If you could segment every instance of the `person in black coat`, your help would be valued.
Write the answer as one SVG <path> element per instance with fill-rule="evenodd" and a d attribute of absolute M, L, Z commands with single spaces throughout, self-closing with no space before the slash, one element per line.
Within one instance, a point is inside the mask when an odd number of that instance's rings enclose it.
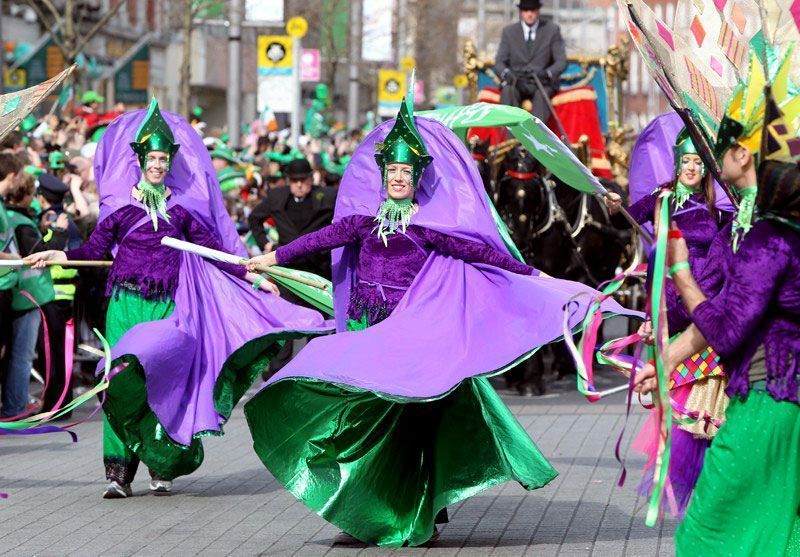
<path fill-rule="evenodd" d="M 296 159 L 288 163 L 285 173 L 289 181 L 289 187 L 270 189 L 266 197 L 254 208 L 249 217 L 250 230 L 262 251 L 279 246 L 269 246 L 269 240 L 264 229 L 264 222 L 271 217 L 278 232 L 280 246 L 286 244 L 306 234 L 320 229 L 332 223 L 336 196 L 339 188 L 329 187 L 313 187 L 311 166 L 306 159 Z M 319 255 L 298 262 L 292 267 L 330 278 L 331 271 L 329 255 Z"/>
<path fill-rule="evenodd" d="M 252 211 L 249 218 L 249 223 L 252 234 L 262 251 L 269 251 L 279 246 L 270 244 L 263 223 L 270 218 L 274 221 L 279 236 L 278 245 L 285 245 L 301 236 L 320 229 L 332 223 L 338 187 L 314 187 L 311 164 L 304 158 L 289 162 L 284 173 L 288 176 L 289 186 L 269 190 L 266 197 Z M 330 279 L 331 275 L 330 255 L 326 254 L 319 254 L 293 263 L 292 268 L 311 272 Z M 276 373 L 292 358 L 294 351 L 293 342 L 287 342 L 270 365 L 268 375 Z M 286 289 L 281 289 L 281 296 L 288 301 L 308 307 L 307 303 Z"/>
<path fill-rule="evenodd" d="M 541 0 L 521 0 L 517 5 L 520 11 L 520 22 L 512 24 L 504 28 L 495 61 L 494 69 L 503 83 L 502 103 L 519 106 L 526 101 L 532 103 L 531 112 L 546 123 L 550 116 L 546 99 L 538 88 L 534 76 L 539 79 L 548 97 L 558 91 L 560 76 L 568 66 L 565 45 L 558 25 L 551 21 L 540 18 Z"/>

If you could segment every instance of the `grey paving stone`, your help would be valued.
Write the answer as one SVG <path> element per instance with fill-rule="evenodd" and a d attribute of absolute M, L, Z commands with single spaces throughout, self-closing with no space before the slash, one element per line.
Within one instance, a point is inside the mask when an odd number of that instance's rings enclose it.
<path fill-rule="evenodd" d="M 639 455 L 627 454 L 628 482 L 622 489 L 615 486 L 620 469 L 612 451 L 625 420 L 625 407 L 621 396 L 590 405 L 575 394 L 573 381 L 555 383 L 552 398 L 521 399 L 501 390 L 504 400 L 560 474 L 548 487 L 528 492 L 514 482 L 496 487 L 449 508 L 451 522 L 443 527 L 437 542 L 418 548 L 332 547 L 338 529 L 308 510 L 269 475 L 253 451 L 250 436 L 240 408 L 235 411 L 222 438 L 205 438 L 206 461 L 195 474 L 175 481 L 175 493 L 166 498 L 149 495 L 147 472 L 142 467 L 134 484 L 134 498 L 109 502 L 100 498 L 105 484 L 100 460 L 102 440 L 100 420 L 94 419 L 75 428 L 81 441 L 75 445 L 62 435 L 3 438 L 0 447 L 0 491 L 9 493 L 9 498 L 0 502 L 0 551 L 8 555 L 221 555 L 293 555 L 314 557 L 325 555 L 494 555 L 500 557 L 522 555 L 674 555 L 672 540 L 676 523 L 669 519 L 655 529 L 644 526 L 644 501 L 635 493 L 644 460 Z M 627 423 L 625 448 L 644 418 L 644 412 L 637 409 Z"/>

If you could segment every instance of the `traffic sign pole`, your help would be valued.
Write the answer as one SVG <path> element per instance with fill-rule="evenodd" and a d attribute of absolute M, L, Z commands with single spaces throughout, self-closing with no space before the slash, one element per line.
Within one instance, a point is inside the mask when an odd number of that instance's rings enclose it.
<path fill-rule="evenodd" d="M 302 44 L 301 40 L 306 34 L 308 27 L 307 21 L 302 16 L 297 16 L 290 19 L 286 25 L 286 31 L 292 38 L 292 67 L 295 95 L 291 119 L 291 145 L 296 148 L 298 147 L 301 123 L 302 97 L 301 76 L 300 76 L 302 52 Z"/>
<path fill-rule="evenodd" d="M 300 76 L 301 52 L 301 39 L 298 37 L 293 37 L 293 75 L 295 91 L 294 107 L 292 112 L 291 121 L 291 145 L 298 149 L 301 122 L 301 118 L 300 114 L 302 109 L 302 90 Z"/>

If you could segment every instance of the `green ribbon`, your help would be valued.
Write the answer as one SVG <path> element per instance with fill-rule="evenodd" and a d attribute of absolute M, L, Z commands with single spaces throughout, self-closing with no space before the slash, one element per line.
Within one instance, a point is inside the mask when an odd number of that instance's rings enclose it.
<path fill-rule="evenodd" d="M 385 246 L 388 245 L 387 235 L 395 234 L 398 228 L 404 233 L 410 221 L 413 211 L 413 198 L 409 198 L 397 200 L 388 197 L 381 205 L 374 221 L 378 223 L 377 232 L 378 236 L 382 239 Z"/>
<path fill-rule="evenodd" d="M 682 207 L 691 196 L 696 194 L 699 192 L 699 188 L 693 189 L 678 181 L 676 184 L 674 195 L 675 195 L 675 210 L 681 209 Z"/>
<path fill-rule="evenodd" d="M 143 177 L 140 181 L 137 187 L 140 198 L 146 212 L 151 218 L 155 232 L 158 228 L 158 216 L 161 215 L 169 224 L 170 220 L 167 210 L 166 196 L 167 198 L 166 188 L 164 184 L 153 185 Z"/>
<path fill-rule="evenodd" d="M 675 194 L 667 189 L 661 192 L 661 204 L 659 224 L 656 233 L 656 243 L 655 258 L 653 263 L 650 301 L 651 305 L 650 310 L 654 336 L 654 361 L 656 369 L 658 389 L 654 393 L 653 401 L 656 407 L 659 426 L 659 441 L 654 472 L 654 487 L 650 499 L 646 516 L 646 525 L 653 526 L 657 519 L 662 498 L 667 485 L 669 464 L 671 453 L 671 441 L 672 415 L 670 402 L 669 381 L 671 370 L 667 368 L 665 360 L 667 348 L 663 341 L 666 325 L 666 312 L 664 305 L 667 253 L 667 240 L 671 217 L 669 209 L 669 197 Z"/>
<path fill-rule="evenodd" d="M 757 186 L 753 185 L 746 188 L 740 191 L 741 200 L 739 206 L 738 211 L 733 223 L 732 232 L 732 248 L 734 253 L 737 252 L 740 244 L 746 235 L 752 228 L 752 221 L 757 191 Z"/>

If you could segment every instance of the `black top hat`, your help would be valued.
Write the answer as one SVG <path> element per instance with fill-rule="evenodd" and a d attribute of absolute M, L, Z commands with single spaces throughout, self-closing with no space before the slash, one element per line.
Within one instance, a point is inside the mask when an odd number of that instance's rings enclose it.
<path fill-rule="evenodd" d="M 542 5 L 540 0 L 520 0 L 517 5 L 518 8 L 524 10 L 537 10 L 541 9 Z"/>
<path fill-rule="evenodd" d="M 312 169 L 308 160 L 304 158 L 298 158 L 291 161 L 286 165 L 285 172 L 289 179 L 304 179 L 312 174 Z"/>

